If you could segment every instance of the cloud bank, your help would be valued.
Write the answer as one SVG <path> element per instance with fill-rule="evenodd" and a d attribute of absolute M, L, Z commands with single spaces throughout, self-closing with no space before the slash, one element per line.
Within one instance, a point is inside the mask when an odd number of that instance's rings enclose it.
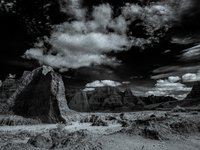
<path fill-rule="evenodd" d="M 112 6 L 108 4 L 102 4 L 93 8 L 91 12 L 81 6 L 81 1 L 77 0 L 75 1 L 69 0 L 71 1 L 60 1 L 61 11 L 69 15 L 73 18 L 73 21 L 67 21 L 58 25 L 53 26 L 53 30 L 51 36 L 45 41 L 51 45 L 51 49 L 46 49 L 42 44 L 26 51 L 22 58 L 38 60 L 40 64 L 48 65 L 60 69 L 60 73 L 66 71 L 70 68 L 75 69 L 82 67 L 88 67 L 92 65 L 104 65 L 115 66 L 120 64 L 122 62 L 114 57 L 108 56 L 107 53 L 114 52 L 125 51 L 129 50 L 131 46 L 137 46 L 144 50 L 146 45 L 152 45 L 159 42 L 159 39 L 164 36 L 165 32 L 173 25 L 173 21 L 176 20 L 175 12 L 171 6 L 163 3 L 157 3 L 143 7 L 136 4 L 131 4 L 127 3 L 124 7 L 119 8 L 122 13 L 114 17 L 114 14 Z M 133 24 L 136 26 L 143 26 L 146 38 L 142 37 L 136 37 L 131 26 Z M 141 19 L 141 23 L 136 23 L 134 22 Z"/>
<path fill-rule="evenodd" d="M 192 88 L 185 85 L 180 82 L 186 80 L 186 76 L 185 79 L 183 76 L 182 78 L 178 76 L 170 76 L 166 79 L 160 79 L 156 81 L 155 87 L 150 90 L 146 92 L 146 95 L 150 95 L 163 96 L 171 96 L 180 100 L 184 99 L 189 92 L 190 92 Z"/>

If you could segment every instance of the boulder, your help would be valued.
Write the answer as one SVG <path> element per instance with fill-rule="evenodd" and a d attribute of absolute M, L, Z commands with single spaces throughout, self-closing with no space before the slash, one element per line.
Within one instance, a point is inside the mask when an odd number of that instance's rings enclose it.
<path fill-rule="evenodd" d="M 87 96 L 86 92 L 77 92 L 72 98 L 70 102 L 69 103 L 69 108 L 76 111 L 81 112 L 89 112 L 90 110 Z"/>
<path fill-rule="evenodd" d="M 48 123 L 65 122 L 65 117 L 70 114 L 73 113 L 68 107 L 67 102 L 65 96 L 65 90 L 61 75 L 58 74 L 53 71 L 53 68 L 45 66 L 44 66 L 37 68 L 31 72 L 26 75 L 26 76 L 20 84 L 15 92 L 9 99 L 9 103 L 12 103 L 13 107 L 13 112 L 18 115 L 20 115 L 26 117 L 34 117 L 38 118 L 44 123 Z"/>

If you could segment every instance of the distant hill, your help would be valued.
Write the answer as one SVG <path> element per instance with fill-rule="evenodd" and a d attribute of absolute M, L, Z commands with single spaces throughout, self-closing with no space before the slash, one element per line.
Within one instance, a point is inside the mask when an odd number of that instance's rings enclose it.
<path fill-rule="evenodd" d="M 165 106 L 170 107 L 181 103 L 176 99 L 169 96 L 166 97 L 162 96 L 154 96 L 152 95 L 148 97 L 139 97 L 134 95 L 128 87 L 125 91 L 121 91 L 116 87 L 111 87 L 107 86 L 94 88 L 96 90 L 86 92 L 81 89 L 65 88 L 63 83 L 62 92 L 64 92 L 64 98 L 66 102 L 66 110 L 71 109 L 79 112 L 104 111 L 116 112 L 131 111 L 141 110 L 148 109 L 155 109 L 165 107 Z M 33 113 L 28 111 L 24 112 L 24 108 L 29 107 L 34 101 L 39 103 L 45 100 L 49 106 L 48 102 L 51 97 L 52 85 L 49 83 L 55 83 L 60 82 L 59 83 L 63 82 L 61 76 L 53 71 L 53 69 L 48 70 L 48 67 L 42 67 L 38 68 L 31 72 L 25 71 L 23 75 L 20 79 L 13 79 L 7 78 L 2 84 L 0 88 L 0 96 L 1 104 L 8 100 L 15 101 L 14 109 L 15 113 L 30 115 L 29 113 Z M 199 92 L 199 88 L 198 84 L 194 86 L 193 90 L 187 97 L 198 97 Z M 45 75 L 38 72 L 43 72 L 45 69 L 49 75 Z M 20 86 L 24 87 L 22 91 L 18 90 L 22 87 Z M 35 94 L 39 92 L 42 94 Z M 158 105 L 162 103 L 164 105 Z M 27 104 L 22 104 L 23 103 L 29 103 Z M 37 87 L 40 85 L 40 88 Z M 32 83 L 30 84 L 26 82 Z M 35 71 L 40 70 L 42 71 Z"/>
<path fill-rule="evenodd" d="M 200 81 L 196 82 L 194 83 L 196 84 L 194 84 L 192 89 L 190 93 L 186 96 L 185 100 L 198 99 L 200 99 Z"/>

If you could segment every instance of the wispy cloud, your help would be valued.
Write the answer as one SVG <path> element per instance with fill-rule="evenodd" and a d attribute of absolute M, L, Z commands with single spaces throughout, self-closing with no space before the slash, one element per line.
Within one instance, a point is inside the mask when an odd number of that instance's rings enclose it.
<path fill-rule="evenodd" d="M 130 84 L 132 82 L 128 81 L 123 81 L 122 84 Z"/>
<path fill-rule="evenodd" d="M 191 48 L 184 50 L 182 55 L 179 57 L 181 57 L 180 60 L 183 61 L 193 61 L 200 60 L 200 45 L 196 45 L 198 46 L 195 46 Z"/>
<path fill-rule="evenodd" d="M 151 78 L 157 80 L 157 79 L 161 79 L 168 78 L 170 76 L 182 76 L 187 73 L 197 73 L 199 71 L 200 65 L 199 63 L 194 64 L 180 65 L 169 66 L 166 66 L 158 68 L 152 71 L 152 73 L 156 74 L 151 77 Z"/>

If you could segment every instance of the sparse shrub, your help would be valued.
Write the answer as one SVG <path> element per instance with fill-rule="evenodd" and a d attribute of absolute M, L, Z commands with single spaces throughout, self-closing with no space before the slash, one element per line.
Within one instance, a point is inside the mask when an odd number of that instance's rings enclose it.
<path fill-rule="evenodd" d="M 8 126 L 23 125 L 32 125 L 41 124 L 41 121 L 39 119 L 25 118 L 21 116 L 13 115 L 6 115 L 4 116 L 0 116 L 0 126 L 8 125 Z"/>
<path fill-rule="evenodd" d="M 160 140 L 161 139 L 161 135 L 159 133 L 155 128 L 145 127 L 142 131 L 143 136 L 147 138 L 158 140 Z"/>
<path fill-rule="evenodd" d="M 180 134 L 185 133 L 190 133 L 197 132 L 199 131 L 198 126 L 199 123 L 197 123 L 190 121 L 180 121 L 178 122 L 174 122 L 170 124 L 170 128 L 177 132 L 182 133 Z"/>
<path fill-rule="evenodd" d="M 106 120 L 112 121 L 113 120 L 119 120 L 115 117 L 111 116 L 106 116 L 105 119 Z"/>
<path fill-rule="evenodd" d="M 89 123 L 91 119 L 90 120 L 90 116 L 86 116 L 80 120 L 80 123 Z"/>
<path fill-rule="evenodd" d="M 182 107 L 181 107 L 178 105 L 170 111 L 175 112 L 186 112 L 186 109 Z"/>
<path fill-rule="evenodd" d="M 132 125 L 132 122 L 130 121 L 121 121 L 122 127 L 128 127 Z"/>
<path fill-rule="evenodd" d="M 154 118 L 155 117 L 156 119 L 156 115 L 155 114 L 151 114 L 150 117 L 150 118 Z"/>
<path fill-rule="evenodd" d="M 199 113 L 196 111 L 192 111 L 191 114 L 196 115 Z"/>
<path fill-rule="evenodd" d="M 64 130 L 65 126 L 66 125 L 60 122 L 56 124 L 56 126 L 58 130 L 59 131 L 60 131 Z"/>
<path fill-rule="evenodd" d="M 55 129 L 48 130 L 50 131 L 46 133 L 41 133 L 36 135 L 36 136 L 31 137 L 28 142 L 29 143 L 34 146 L 38 148 L 55 149 L 63 148 L 70 149 L 69 147 L 72 147 L 72 149 L 76 148 L 77 146 L 81 146 L 81 147 L 85 145 L 84 139 L 89 135 L 87 130 L 81 130 L 70 133 L 66 130 L 62 130 L 62 131 L 57 128 L 53 128 Z M 82 148 L 84 149 L 86 148 Z"/>
<path fill-rule="evenodd" d="M 92 126 L 108 126 L 108 123 L 105 121 L 101 119 L 99 119 L 95 120 L 92 124 Z"/>
<path fill-rule="evenodd" d="M 27 150 L 31 150 L 35 149 L 31 144 L 25 143 L 13 143 L 9 142 L 0 147 L 1 150 L 20 150 L 24 149 Z"/>
<path fill-rule="evenodd" d="M 171 116 L 171 112 L 167 112 L 163 115 L 165 115 L 165 117 Z"/>
<path fill-rule="evenodd" d="M 120 115 L 120 119 L 123 120 L 125 119 L 124 114 L 125 113 L 121 113 Z"/>

